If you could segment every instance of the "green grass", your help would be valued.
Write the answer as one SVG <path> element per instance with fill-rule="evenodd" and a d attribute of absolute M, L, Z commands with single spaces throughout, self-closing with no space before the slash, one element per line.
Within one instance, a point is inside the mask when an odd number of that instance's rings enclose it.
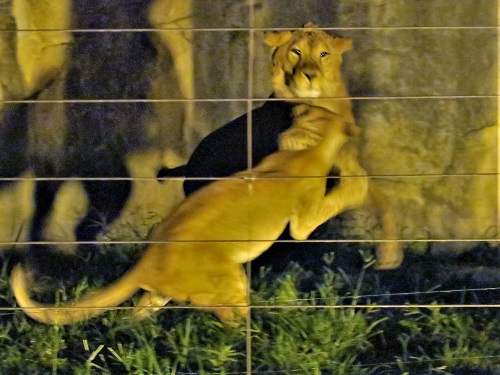
<path fill-rule="evenodd" d="M 264 271 L 253 280 L 252 309 L 251 322 L 239 328 L 229 328 L 222 325 L 210 314 L 192 309 L 177 308 L 167 309 L 142 322 L 129 320 L 127 310 L 112 311 L 88 322 L 71 326 L 46 326 L 32 321 L 21 311 L 3 311 L 0 320 L 0 374 L 222 374 L 245 373 L 249 364 L 254 374 L 500 374 L 500 312 L 496 309 L 432 308 L 379 308 L 380 297 L 361 298 L 366 295 L 380 295 L 379 275 L 366 268 L 354 275 L 331 269 L 331 259 L 326 259 L 324 268 L 319 272 L 306 271 L 293 265 L 283 274 L 277 275 Z M 5 261 L 0 280 L 1 307 L 15 306 L 8 281 Z M 428 300 L 421 296 L 419 303 L 441 303 L 439 295 L 429 294 Z M 84 293 L 88 288 L 85 283 L 76 293 Z M 66 299 L 66 293 L 59 292 L 59 299 Z"/>

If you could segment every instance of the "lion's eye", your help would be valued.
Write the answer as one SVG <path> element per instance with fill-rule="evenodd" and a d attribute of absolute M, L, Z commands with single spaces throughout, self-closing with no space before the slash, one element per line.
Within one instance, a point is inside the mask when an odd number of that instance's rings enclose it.
<path fill-rule="evenodd" d="M 299 56 L 301 55 L 301 51 L 298 49 L 296 48 L 294 48 L 293 47 L 292 52 L 298 56 Z"/>
<path fill-rule="evenodd" d="M 330 52 L 324 51 L 320 53 L 320 57 L 322 58 L 330 54 L 328 53 Z"/>

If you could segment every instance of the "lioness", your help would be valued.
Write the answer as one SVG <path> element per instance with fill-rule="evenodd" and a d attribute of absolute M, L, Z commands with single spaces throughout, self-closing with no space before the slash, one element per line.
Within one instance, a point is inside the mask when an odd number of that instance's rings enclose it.
<path fill-rule="evenodd" d="M 308 23 L 301 29 L 294 31 L 281 31 L 267 34 L 266 43 L 273 48 L 273 88 L 276 96 L 290 100 L 299 98 L 301 102 L 325 108 L 340 114 L 348 121 L 353 121 L 352 106 L 340 75 L 341 52 L 351 49 L 352 40 L 343 38 L 333 38 L 317 28 L 314 24 Z M 388 241 L 380 243 L 376 250 L 377 260 L 375 268 L 381 270 L 398 268 L 403 260 L 403 251 L 395 240 L 398 232 L 398 221 L 390 200 L 378 187 L 377 181 L 373 180 L 369 186 L 369 205 L 374 209 L 380 220 L 384 237 Z M 345 206 L 339 213 L 360 203 L 356 198 L 358 189 L 364 190 L 366 171 L 358 164 L 358 147 L 355 142 L 351 142 L 341 150 L 336 166 L 341 174 L 341 189 L 345 194 Z M 302 127 L 294 127 L 287 131 L 293 134 L 287 147 L 297 149 L 308 147 L 315 144 L 316 136 Z M 349 201 L 349 194 L 354 198 Z"/>
<path fill-rule="evenodd" d="M 113 284 L 94 295 L 85 297 L 74 303 L 66 303 L 57 307 L 38 303 L 30 299 L 25 269 L 17 264 L 12 273 L 12 287 L 17 301 L 27 314 L 38 321 L 50 324 L 70 324 L 99 315 L 106 308 L 117 306 L 141 289 L 147 291 L 138 303 L 142 308 L 135 312 L 137 316 L 144 317 L 170 300 L 189 303 L 215 312 L 222 321 L 231 324 L 247 314 L 248 288 L 242 263 L 250 261 L 269 248 L 289 223 L 291 236 L 298 240 L 305 240 L 314 229 L 350 204 L 359 205 L 364 201 L 367 187 L 366 180 L 356 191 L 356 197 L 350 196 L 347 204 L 344 189 L 336 188 L 326 192 L 326 178 L 339 157 L 339 152 L 350 138 L 358 133 L 358 128 L 343 117 L 320 107 L 302 105 L 295 108 L 295 124 L 290 130 L 303 130 L 316 135 L 314 145 L 302 150 L 286 150 L 294 134 L 283 134 L 283 150 L 269 155 L 255 168 L 212 183 L 192 194 L 164 221 L 155 228 L 150 238 L 153 242 L 137 265 Z"/>
<path fill-rule="evenodd" d="M 265 37 L 266 44 L 273 49 L 273 98 L 279 98 L 285 101 L 272 100 L 252 111 L 252 166 L 256 165 L 267 155 L 277 150 L 279 135 L 292 125 L 293 118 L 290 114 L 294 104 L 301 102 L 326 108 L 348 120 L 353 122 L 352 105 L 340 72 L 343 53 L 352 48 L 352 40 L 348 38 L 332 37 L 310 22 L 302 28 L 291 31 L 268 32 Z M 158 173 L 159 177 L 173 177 L 178 176 L 189 177 L 184 182 L 184 191 L 187 196 L 210 182 L 209 177 L 224 177 L 248 168 L 247 141 L 247 115 L 244 115 L 216 130 L 203 139 L 192 154 L 187 164 L 173 169 L 163 168 Z M 379 216 L 385 239 L 396 239 L 398 230 L 397 219 L 389 199 L 377 187 L 377 183 L 372 183 L 370 190 L 371 206 Z M 361 179 L 355 176 L 365 176 L 365 172 L 358 163 L 358 151 L 355 142 L 342 150 L 344 165 L 339 166 L 342 175 L 356 177 L 343 179 L 343 188 L 355 194 Z M 396 241 L 389 241 L 380 244 L 377 249 L 377 269 L 396 269 L 403 261 L 403 253 Z M 301 149 L 313 145 L 316 141 L 314 134 L 303 129 L 295 128 L 296 134 L 290 140 L 289 148 Z"/>
<path fill-rule="evenodd" d="M 273 58 L 274 69 L 273 86 L 274 92 L 269 101 L 251 112 L 252 128 L 252 166 L 257 165 L 266 156 L 277 151 L 280 134 L 291 127 L 293 122 L 293 106 L 299 102 L 284 100 L 298 98 L 304 95 L 308 97 L 311 93 L 320 97 L 330 97 L 338 99 L 328 102 L 328 109 L 354 123 L 349 97 L 341 76 L 340 69 L 342 62 L 342 54 L 352 47 L 352 39 L 333 37 L 318 29 L 312 24 L 308 23 L 301 29 L 266 34 L 265 43 L 274 49 Z M 158 173 L 158 178 L 171 177 L 189 177 L 184 183 L 184 191 L 187 196 L 211 181 L 205 178 L 225 177 L 248 168 L 248 115 L 245 114 L 212 132 L 202 140 L 193 152 L 187 164 L 176 168 L 162 168 Z M 299 62 L 298 57 L 285 52 L 291 48 L 287 45 L 276 48 L 279 42 L 284 42 L 288 36 L 290 45 L 294 40 L 299 47 L 308 46 L 312 48 L 304 48 Z M 286 65 L 295 72 L 293 76 L 280 74 L 279 65 Z M 311 82 L 302 78 L 310 74 Z M 309 84 L 314 85 L 314 90 L 309 90 Z"/>

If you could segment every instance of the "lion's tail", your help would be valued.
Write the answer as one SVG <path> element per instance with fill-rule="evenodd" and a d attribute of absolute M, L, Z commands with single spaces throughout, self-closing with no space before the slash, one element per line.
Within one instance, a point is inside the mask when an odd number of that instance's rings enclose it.
<path fill-rule="evenodd" d="M 86 320 L 99 315 L 108 309 L 117 306 L 128 299 L 140 289 L 134 275 L 134 269 L 133 269 L 115 282 L 101 291 L 83 298 L 75 302 L 70 302 L 58 305 L 43 304 L 32 300 L 29 295 L 28 288 L 29 288 L 25 270 L 23 266 L 19 264 L 14 267 L 11 276 L 11 284 L 13 292 L 19 306 L 24 310 L 27 315 L 36 320 L 46 324 L 53 324 L 66 325 Z"/>

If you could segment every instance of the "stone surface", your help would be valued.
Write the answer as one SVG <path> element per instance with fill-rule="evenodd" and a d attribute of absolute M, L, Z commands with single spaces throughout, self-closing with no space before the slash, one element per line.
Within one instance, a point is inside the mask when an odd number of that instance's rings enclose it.
<path fill-rule="evenodd" d="M 345 12 L 339 19 L 341 26 L 349 26 L 352 20 L 358 20 L 358 26 L 386 27 L 390 28 L 363 32 L 354 31 L 355 48 L 346 58 L 346 68 L 352 95 L 370 95 L 375 99 L 356 102 L 357 121 L 365 129 L 362 153 L 363 164 L 372 175 L 414 175 L 410 177 L 386 177 L 384 189 L 393 200 L 400 215 L 402 239 L 462 239 L 493 238 L 497 236 L 498 199 L 497 168 L 497 104 L 495 98 L 456 98 L 462 96 L 486 96 L 495 94 L 497 65 L 497 31 L 490 29 L 391 29 L 391 27 L 407 27 L 494 26 L 496 21 L 496 3 L 492 1 L 462 1 L 458 4 L 444 0 L 433 0 L 424 2 L 396 1 L 383 1 L 359 2 L 346 0 L 339 3 Z M 429 244 L 432 251 L 457 251 L 476 246 L 475 242 L 467 243 L 440 242 Z M 360 75 L 363 79 L 359 82 L 355 82 Z"/>
<path fill-rule="evenodd" d="M 215 1 L 157 0 L 151 3 L 150 14 L 151 28 L 184 28 L 188 30 L 158 31 L 149 34 L 159 53 L 156 60 L 149 67 L 150 99 L 172 99 L 193 98 L 203 100 L 195 103 L 159 102 L 150 104 L 141 127 L 127 128 L 125 133 L 141 140 L 141 145 L 130 150 L 129 167 L 136 177 L 154 177 L 155 166 L 165 162 L 171 166 L 181 164 L 205 135 L 258 104 L 271 93 L 271 75 L 270 52 L 263 42 L 263 28 L 293 28 L 310 21 L 324 27 L 341 28 L 331 32 L 354 38 L 354 49 L 345 56 L 343 71 L 355 104 L 355 117 L 363 129 L 362 162 L 370 174 L 383 177 L 373 179 L 392 199 L 399 213 L 401 239 L 481 239 L 497 237 L 498 187 L 497 98 L 487 96 L 496 95 L 497 69 L 497 0 L 428 0 L 424 2 L 409 0 L 306 0 L 294 2 L 282 0 L 254 0 L 252 13 L 248 8 L 248 0 Z M 55 170 L 65 156 L 60 136 L 68 130 L 63 103 L 46 106 L 39 103 L 30 107 L 30 126 L 27 147 L 31 160 L 49 160 Z M 17 60 L 15 33 L 0 33 L 0 97 L 7 99 L 27 98 L 32 90 L 26 82 L 26 71 Z M 369 210 L 355 210 L 344 217 L 345 237 L 381 238 L 377 222 Z M 154 209 L 154 197 L 165 202 L 164 212 L 179 199 L 178 195 L 140 183 L 134 191 L 141 189 L 147 212 Z M 0 29 L 15 30 L 16 21 L 12 13 L 12 0 L 1 2 Z M 66 79 L 62 75 L 59 80 L 43 90 L 40 99 L 64 99 L 63 86 Z M 474 242 L 439 242 L 429 246 L 432 251 L 457 251 L 475 246 Z M 23 202 L 30 202 L 29 183 L 1 190 L 15 201 L 20 191 L 27 195 Z M 0 239 L 10 239 L 30 214 L 29 203 L 23 205 L 25 213 Z M 12 205 L 2 203 L 0 210 L 13 217 Z M 11 166 L 0 157 L 2 171 Z M 426 243 L 414 245 L 415 250 L 427 248 Z M 142 198 L 130 204 L 140 208 Z M 1 134 L 12 134 L 3 128 Z"/>
<path fill-rule="evenodd" d="M 346 55 L 343 69 L 352 96 L 364 98 L 355 102 L 355 115 L 364 132 L 361 156 L 363 164 L 371 175 L 386 176 L 371 180 L 391 197 L 399 215 L 401 238 L 405 240 L 495 238 L 497 234 L 498 203 L 497 196 L 497 100 L 493 96 L 496 92 L 497 57 L 496 0 L 465 1 L 433 0 L 422 2 L 404 0 L 341 0 L 336 2 L 304 1 L 297 4 L 278 0 L 255 1 L 254 27 L 296 27 L 310 20 L 321 26 L 341 28 L 332 32 L 354 38 L 354 49 Z M 196 40 L 202 40 L 202 53 L 195 57 L 196 92 L 198 97 L 245 99 L 248 95 L 248 62 L 247 33 L 232 32 L 226 34 L 202 33 L 195 35 L 195 49 L 199 49 Z M 252 98 L 266 98 L 271 91 L 270 52 L 263 43 L 263 31 L 253 33 Z M 190 144 L 195 145 L 200 137 L 246 110 L 246 101 L 219 106 L 211 111 L 192 127 L 196 138 Z M 377 222 L 369 210 L 357 210 L 344 216 L 346 237 L 382 238 Z M 216 26 L 211 12 L 207 18 L 195 16 L 195 23 L 217 27 L 246 27 L 252 21 L 240 16 L 241 1 L 234 1 L 224 9 L 224 21 Z M 412 243 L 414 249 L 457 251 L 476 246 L 475 242 Z M 215 63 L 218 68 L 215 80 L 205 81 Z M 230 13 L 234 21 L 228 24 Z"/>

